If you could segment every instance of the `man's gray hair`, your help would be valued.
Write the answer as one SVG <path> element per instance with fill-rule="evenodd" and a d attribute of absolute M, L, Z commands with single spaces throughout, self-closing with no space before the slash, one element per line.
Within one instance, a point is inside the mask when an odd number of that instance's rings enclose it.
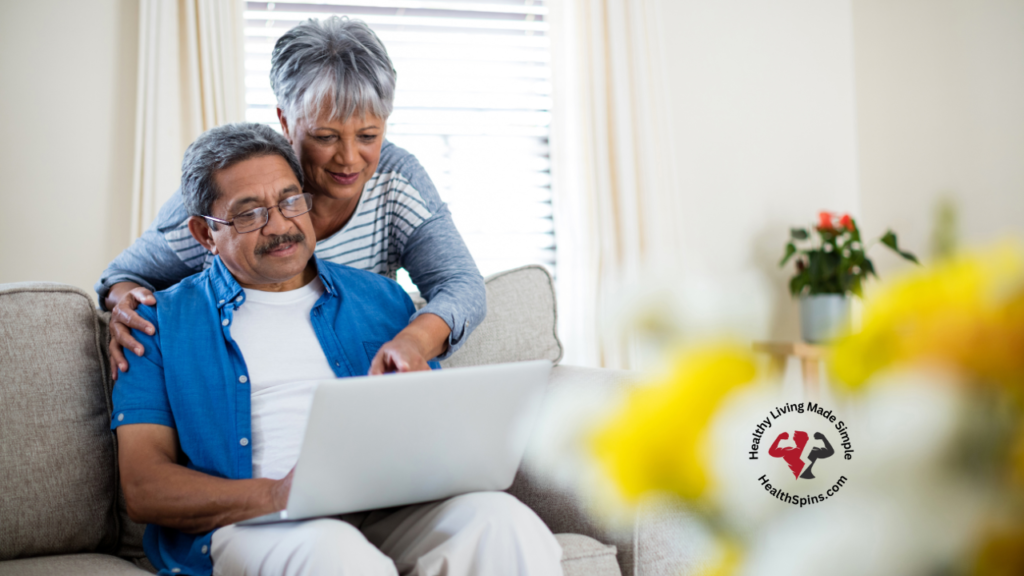
<path fill-rule="evenodd" d="M 215 173 L 247 159 L 269 155 L 279 155 L 287 161 L 301 187 L 303 180 L 303 173 L 294 150 L 285 138 L 267 125 L 255 123 L 234 123 L 211 129 L 202 134 L 187 148 L 182 165 L 181 192 L 186 210 L 190 216 L 211 216 L 212 205 L 220 195 L 214 180 Z"/>
<path fill-rule="evenodd" d="M 374 32 L 362 20 L 351 20 L 346 17 L 332 16 L 322 21 L 311 19 L 296 26 L 279 38 L 273 51 L 270 81 L 279 106 L 290 121 L 313 120 L 324 117 L 345 121 L 354 114 L 362 115 L 368 112 L 385 120 L 392 113 L 396 79 L 396 73 L 385 48 Z"/>

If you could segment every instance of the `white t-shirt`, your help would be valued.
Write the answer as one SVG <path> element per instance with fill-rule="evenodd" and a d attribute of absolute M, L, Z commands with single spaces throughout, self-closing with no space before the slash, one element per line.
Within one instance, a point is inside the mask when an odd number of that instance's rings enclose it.
<path fill-rule="evenodd" d="M 303 288 L 285 292 L 273 292 L 245 289 L 245 301 L 234 313 L 231 335 L 238 345 L 247 366 L 251 391 L 251 409 L 253 477 L 277 479 L 285 477 L 297 461 L 311 405 L 316 380 L 336 378 L 315 334 L 310 316 L 313 307 L 325 289 L 317 277 Z"/>

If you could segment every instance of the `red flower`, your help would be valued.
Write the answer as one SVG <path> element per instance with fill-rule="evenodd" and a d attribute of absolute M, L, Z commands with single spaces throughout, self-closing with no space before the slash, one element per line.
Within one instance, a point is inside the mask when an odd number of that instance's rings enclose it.
<path fill-rule="evenodd" d="M 823 211 L 819 213 L 819 219 L 818 230 L 834 230 L 833 223 L 833 217 L 832 213 Z"/>
<path fill-rule="evenodd" d="M 854 225 L 852 219 L 848 214 L 844 214 L 841 218 L 839 222 L 840 226 L 841 226 L 852 232 L 854 229 Z"/>

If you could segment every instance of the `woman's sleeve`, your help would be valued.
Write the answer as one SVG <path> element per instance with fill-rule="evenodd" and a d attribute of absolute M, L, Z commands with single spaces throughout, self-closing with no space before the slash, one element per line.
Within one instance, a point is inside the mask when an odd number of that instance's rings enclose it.
<path fill-rule="evenodd" d="M 94 287 L 98 295 L 101 308 L 105 309 L 104 301 L 111 287 L 117 283 L 127 281 L 135 282 L 153 291 L 162 290 L 201 270 L 206 252 L 202 246 L 192 238 L 187 229 L 188 215 L 185 210 L 179 189 L 163 206 L 153 224 L 136 240 L 110 263 Z M 168 235 L 176 239 L 174 247 L 168 241 Z"/>
<path fill-rule="evenodd" d="M 411 279 L 419 289 L 427 304 L 413 315 L 412 319 L 426 313 L 432 313 L 443 319 L 451 330 L 448 349 L 439 359 L 444 359 L 450 356 L 462 346 L 469 335 L 482 321 L 486 314 L 486 293 L 482 277 L 460 234 L 456 228 L 446 205 L 442 206 L 412 232 L 405 244 L 401 258 L 403 266 L 409 273 Z"/>

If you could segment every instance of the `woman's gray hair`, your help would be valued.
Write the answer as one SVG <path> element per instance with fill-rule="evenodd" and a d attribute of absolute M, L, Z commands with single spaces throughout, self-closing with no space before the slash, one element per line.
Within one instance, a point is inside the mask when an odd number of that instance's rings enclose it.
<path fill-rule="evenodd" d="M 192 216 L 211 216 L 212 205 L 220 195 L 214 179 L 216 172 L 248 159 L 270 155 L 279 155 L 287 161 L 300 185 L 303 185 L 303 173 L 294 150 L 285 138 L 267 125 L 255 123 L 234 123 L 211 129 L 202 134 L 187 148 L 182 165 L 181 192 L 186 211 Z"/>
<path fill-rule="evenodd" d="M 364 115 L 367 111 L 385 120 L 392 112 L 396 78 L 396 73 L 385 48 L 373 31 L 362 20 L 351 20 L 346 17 L 332 16 L 322 21 L 311 19 L 292 28 L 278 40 L 273 51 L 270 81 L 279 105 L 288 119 L 294 121 L 299 119 L 314 120 L 326 116 L 344 121 L 354 114 Z"/>

